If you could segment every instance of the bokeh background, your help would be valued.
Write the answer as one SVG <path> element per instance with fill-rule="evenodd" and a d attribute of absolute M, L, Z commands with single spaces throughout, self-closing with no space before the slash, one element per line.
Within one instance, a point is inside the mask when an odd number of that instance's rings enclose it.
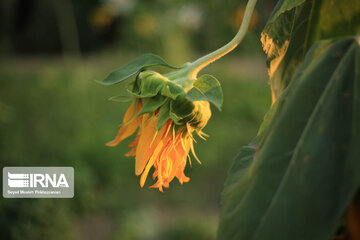
<path fill-rule="evenodd" d="M 233 37 L 241 23 L 246 1 L 238 0 L 103 0 L 2 0 L 0 6 L 0 166 L 73 166 L 75 170 L 75 197 L 71 199 L 0 199 L 0 239 L 103 239 L 140 240 L 215 239 L 221 205 L 220 196 L 227 172 L 240 147 L 250 141 L 255 135 L 271 100 L 267 79 L 266 62 L 259 39 L 261 31 L 277 0 L 259 2 L 251 23 L 250 30 L 243 42 L 235 51 L 203 71 L 218 77 L 225 93 L 222 113 L 213 108 L 213 116 L 204 131 L 211 137 L 205 142 L 200 139 L 195 147 L 202 164 L 195 163 L 185 170 L 191 181 L 181 186 L 175 179 L 164 193 L 148 188 L 151 183 L 150 177 L 144 189 L 139 188 L 139 178 L 134 175 L 134 159 L 123 157 L 131 138 L 112 149 L 103 145 L 114 137 L 128 104 L 107 101 L 120 90 L 117 86 L 105 87 L 93 81 L 103 79 L 108 73 L 141 54 L 151 52 L 163 57 L 171 64 L 183 64 L 223 45 Z"/>

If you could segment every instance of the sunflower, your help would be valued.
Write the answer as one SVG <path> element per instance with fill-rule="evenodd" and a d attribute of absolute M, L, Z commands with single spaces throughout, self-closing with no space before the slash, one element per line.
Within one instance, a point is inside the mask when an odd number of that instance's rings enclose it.
<path fill-rule="evenodd" d="M 157 181 L 151 187 L 163 191 L 163 187 L 168 188 L 171 181 L 176 177 L 181 184 L 190 180 L 184 173 L 188 158 L 191 165 L 190 150 L 196 160 L 200 163 L 194 151 L 194 133 L 204 139 L 208 136 L 202 131 L 211 116 L 210 105 L 208 101 L 191 101 L 186 96 L 186 90 L 180 85 L 155 72 L 150 71 L 146 71 L 139 74 L 130 92 L 133 96 L 133 100 L 130 106 L 127 110 L 123 118 L 122 124 L 115 139 L 105 145 L 110 146 L 115 146 L 125 139 L 136 133 L 136 137 L 129 145 L 130 150 L 125 156 L 135 156 L 135 174 L 140 176 L 140 186 L 143 187 L 151 168 L 154 168 L 153 179 Z"/>

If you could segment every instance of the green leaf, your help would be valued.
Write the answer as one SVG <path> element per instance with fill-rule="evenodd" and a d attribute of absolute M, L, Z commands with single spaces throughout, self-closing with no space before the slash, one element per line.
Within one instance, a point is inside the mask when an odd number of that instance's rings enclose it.
<path fill-rule="evenodd" d="M 208 101 L 212 103 L 220 110 L 223 102 L 223 95 L 221 86 L 218 80 L 214 77 L 206 74 L 197 79 L 193 85 L 193 89 L 192 87 L 187 93 L 186 97 L 191 101 L 197 101 L 201 100 Z"/>
<path fill-rule="evenodd" d="M 277 99 L 286 88 L 292 79 L 293 75 L 303 60 L 306 53 L 313 45 L 317 41 L 325 39 L 359 35 L 360 29 L 360 5 L 357 0 L 347 0 L 345 4 L 335 3 L 331 0 L 282 0 L 279 1 L 261 35 L 261 40 L 268 59 L 268 69 L 270 80 L 269 79 L 273 95 L 273 102 Z"/>
<path fill-rule="evenodd" d="M 187 122 L 187 120 L 190 120 L 189 117 L 192 118 L 192 112 L 194 108 L 194 104 L 190 101 L 188 100 L 184 97 L 181 97 L 176 100 L 172 100 L 170 103 L 170 116 L 173 121 L 177 124 L 179 125 Z"/>
<path fill-rule="evenodd" d="M 122 82 L 123 81 L 132 76 L 149 67 L 156 66 L 162 66 L 167 67 L 173 69 L 178 69 L 181 67 L 172 66 L 168 64 L 160 57 L 156 55 L 148 53 L 138 57 L 131 62 L 120 68 L 112 72 L 101 82 L 98 82 L 104 85 L 111 85 Z"/>
<path fill-rule="evenodd" d="M 117 96 L 113 96 L 109 98 L 110 101 L 119 102 L 129 102 L 133 100 L 133 96 L 129 95 L 115 95 Z"/>
<path fill-rule="evenodd" d="M 141 73 L 140 73 L 138 77 L 136 78 L 133 89 L 128 91 L 134 96 L 143 98 L 156 96 L 161 90 L 164 86 L 167 80 L 161 75 L 155 72 L 151 71 L 146 71 Z"/>
<path fill-rule="evenodd" d="M 184 95 L 185 95 L 185 92 L 183 88 L 175 83 L 168 81 L 170 82 L 166 82 L 161 91 L 161 94 L 170 98 L 174 100 L 179 96 Z"/>
<path fill-rule="evenodd" d="M 153 112 L 164 104 L 167 99 L 163 96 L 159 95 L 156 96 L 147 98 L 142 98 L 142 103 L 143 105 L 141 109 L 137 115 L 138 116 L 145 113 L 151 113 Z"/>
<path fill-rule="evenodd" d="M 159 130 L 165 123 L 169 118 L 170 120 L 170 100 L 166 100 L 168 101 L 162 105 L 159 111 L 157 124 L 156 126 L 156 130 Z"/>
<path fill-rule="evenodd" d="M 161 78 L 152 77 L 150 78 L 145 78 L 141 80 L 140 91 L 139 97 L 150 97 L 155 96 L 158 94 L 165 84 L 165 81 Z"/>
<path fill-rule="evenodd" d="M 223 206 L 218 234 L 218 239 L 257 240 L 289 239 L 294 240 L 321 240 L 330 239 L 346 209 L 360 185 L 360 113 L 360 80 L 359 67 L 360 53 L 359 40 L 347 39 L 335 41 L 323 41 L 316 43 L 306 55 L 304 61 L 295 73 L 289 85 L 275 103 L 273 110 L 269 112 L 259 134 L 249 146 L 242 148 L 231 169 L 225 184 L 222 199 Z"/>

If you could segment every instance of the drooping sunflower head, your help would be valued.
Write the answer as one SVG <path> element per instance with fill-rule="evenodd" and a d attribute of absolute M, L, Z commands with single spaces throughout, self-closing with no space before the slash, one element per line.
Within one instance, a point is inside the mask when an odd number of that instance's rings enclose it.
<path fill-rule="evenodd" d="M 201 131 L 206 125 L 211 116 L 210 101 L 217 106 L 221 105 L 222 95 L 221 88 L 216 79 L 209 75 L 205 75 L 194 81 L 184 78 L 178 78 L 172 79 L 153 71 L 142 71 L 137 75 L 136 79 L 127 86 L 127 90 L 131 96 L 132 102 L 124 116 L 122 124 L 115 139 L 107 144 L 107 146 L 115 146 L 123 140 L 136 132 L 136 136 L 129 146 L 131 149 L 125 156 L 135 156 L 135 175 L 141 175 L 139 184 L 143 187 L 150 170 L 154 169 L 152 177 L 156 182 L 151 186 L 163 191 L 163 187 L 169 187 L 169 183 L 176 177 L 180 183 L 188 182 L 189 178 L 184 173 L 188 158 L 191 164 L 190 151 L 196 160 L 200 162 L 195 153 L 194 148 L 194 132 L 203 139 L 207 136 Z"/>

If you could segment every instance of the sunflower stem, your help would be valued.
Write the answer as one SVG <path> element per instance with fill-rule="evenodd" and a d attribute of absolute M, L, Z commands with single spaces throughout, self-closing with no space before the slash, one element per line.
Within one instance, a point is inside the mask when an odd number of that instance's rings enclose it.
<path fill-rule="evenodd" d="M 247 4 L 242 22 L 238 31 L 234 38 L 228 43 L 222 47 L 198 59 L 191 63 L 186 67 L 178 71 L 168 74 L 169 79 L 175 79 L 181 77 L 186 77 L 194 80 L 197 78 L 197 74 L 204 68 L 213 62 L 219 59 L 230 52 L 237 47 L 240 42 L 242 41 L 245 36 L 249 26 L 251 20 L 252 14 L 256 4 L 257 0 L 249 0 Z"/>

